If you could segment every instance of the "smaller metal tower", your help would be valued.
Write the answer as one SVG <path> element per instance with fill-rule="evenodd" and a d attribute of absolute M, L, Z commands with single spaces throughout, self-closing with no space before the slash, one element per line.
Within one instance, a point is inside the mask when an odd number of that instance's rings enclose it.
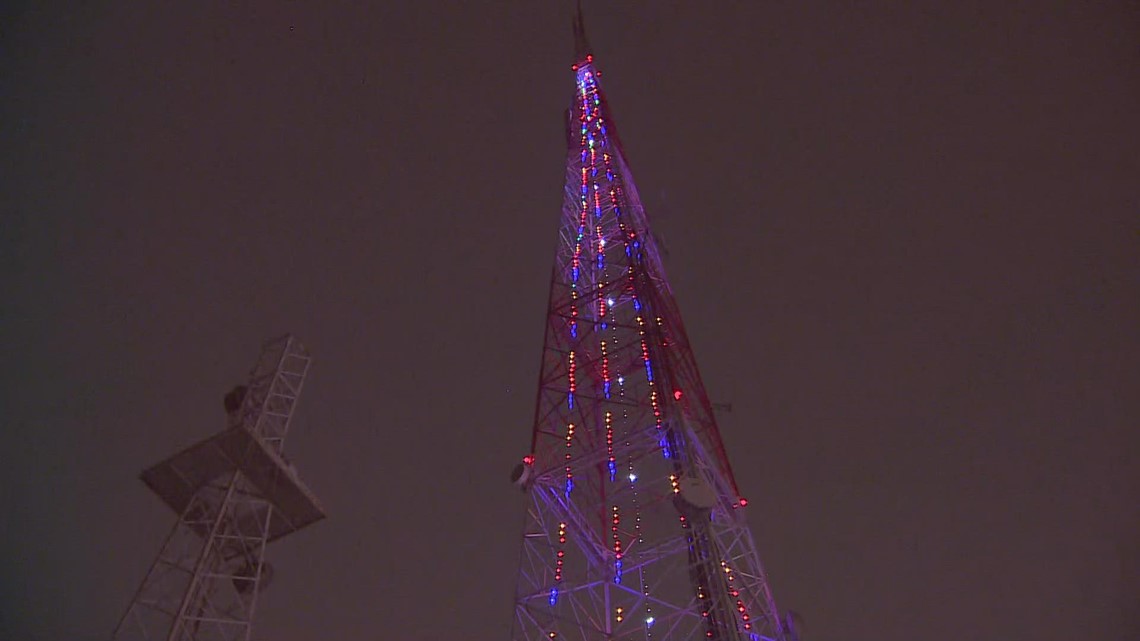
<path fill-rule="evenodd" d="M 283 457 L 284 440 L 311 361 L 306 348 L 290 335 L 266 342 L 245 386 L 235 387 L 224 399 L 228 425 L 222 431 L 141 472 L 141 478 L 179 517 L 113 634 L 114 641 L 249 641 L 258 594 L 272 581 L 273 569 L 265 560 L 265 545 L 324 518 L 325 514 L 310 490 L 300 481 L 292 464 Z"/>

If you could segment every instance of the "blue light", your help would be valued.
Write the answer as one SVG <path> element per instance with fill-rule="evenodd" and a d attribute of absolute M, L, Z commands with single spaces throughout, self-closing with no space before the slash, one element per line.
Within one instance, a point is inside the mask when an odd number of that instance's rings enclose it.
<path fill-rule="evenodd" d="M 641 310 L 641 305 L 638 299 L 634 298 L 633 302 L 634 308 L 637 312 Z"/>
<path fill-rule="evenodd" d="M 567 478 L 565 486 L 565 494 L 568 498 L 573 489 L 574 485 L 572 478 Z"/>
<path fill-rule="evenodd" d="M 611 396 L 610 390 L 611 388 L 611 381 L 605 381 L 603 386 L 605 399 L 609 399 Z M 603 324 L 603 329 L 605 329 L 605 324 Z"/>
<path fill-rule="evenodd" d="M 549 603 L 552 607 L 556 604 L 558 597 L 558 588 L 551 588 L 549 598 Z"/>
<path fill-rule="evenodd" d="M 610 475 L 610 481 L 612 482 L 616 480 L 617 469 L 615 461 L 612 460 L 608 462 L 608 467 Z"/>
<path fill-rule="evenodd" d="M 573 410 L 574 406 L 574 393 L 572 392 L 568 392 L 567 398 L 568 402 L 568 408 Z"/>
<path fill-rule="evenodd" d="M 663 434 L 659 440 L 659 444 L 662 449 L 663 456 L 667 459 L 672 459 L 672 454 L 667 437 Z"/>
<path fill-rule="evenodd" d="M 615 571 L 614 584 L 620 584 L 622 579 L 622 570 L 623 562 L 620 558 L 615 561 Z"/>

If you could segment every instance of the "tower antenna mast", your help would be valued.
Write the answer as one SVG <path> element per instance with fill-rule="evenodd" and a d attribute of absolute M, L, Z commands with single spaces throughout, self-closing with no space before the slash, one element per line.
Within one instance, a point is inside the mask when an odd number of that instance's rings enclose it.
<path fill-rule="evenodd" d="M 708 639 L 716 641 L 789 640 L 794 636 L 780 618 L 744 514 L 747 503 L 740 493 L 674 297 L 610 111 L 586 35 L 580 9 L 574 18 L 575 92 L 569 112 L 564 198 L 550 293 L 530 450 L 513 472 L 512 481 L 528 494 L 529 506 L 522 534 L 512 641 L 630 641 Z"/>

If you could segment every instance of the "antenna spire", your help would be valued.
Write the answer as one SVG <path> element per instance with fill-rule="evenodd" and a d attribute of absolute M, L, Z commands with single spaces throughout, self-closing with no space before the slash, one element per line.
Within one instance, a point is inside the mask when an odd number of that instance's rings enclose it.
<path fill-rule="evenodd" d="M 576 10 L 573 22 L 573 29 L 575 44 L 575 62 L 579 64 L 586 63 L 591 56 L 592 50 L 586 36 L 582 11 L 581 0 L 577 1 Z"/>

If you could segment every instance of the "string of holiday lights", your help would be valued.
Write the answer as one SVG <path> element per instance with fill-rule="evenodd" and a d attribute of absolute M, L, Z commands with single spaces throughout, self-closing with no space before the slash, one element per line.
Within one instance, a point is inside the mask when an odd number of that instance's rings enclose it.
<path fill-rule="evenodd" d="M 565 472 L 566 476 L 565 485 L 565 494 L 568 498 L 574 486 L 572 460 L 572 448 L 573 444 L 575 427 L 574 423 L 568 423 L 566 435 L 565 439 L 566 443 L 565 460 Z"/>
<path fill-rule="evenodd" d="M 642 517 L 637 482 L 638 478 L 635 470 L 633 456 L 628 454 L 627 459 L 628 478 L 632 505 L 634 512 L 634 538 L 635 545 L 638 549 L 645 543 L 641 525 Z M 638 568 L 645 611 L 645 621 L 646 625 L 645 636 L 647 640 L 652 639 L 651 628 L 654 622 L 651 594 L 647 568 L 643 564 Z M 628 440 L 625 444 L 628 449 L 631 444 Z"/>
<path fill-rule="evenodd" d="M 612 412 L 607 410 L 604 415 L 605 433 L 607 456 L 607 466 L 610 482 L 616 481 L 617 470 L 616 463 L 616 459 L 614 455 L 614 429 L 613 427 Z"/>
<path fill-rule="evenodd" d="M 558 537 L 559 544 L 556 553 L 554 580 L 555 585 L 551 587 L 549 595 L 549 603 L 551 607 L 555 606 L 558 600 L 559 591 L 558 586 L 562 581 L 563 575 L 567 526 L 566 522 L 559 522 Z"/>
<path fill-rule="evenodd" d="M 722 561 L 721 565 L 724 571 L 727 584 L 728 592 L 735 600 L 736 609 L 741 619 L 744 629 L 750 631 L 752 628 L 751 618 L 747 608 L 740 596 L 739 590 L 735 587 L 734 582 L 735 578 L 732 568 L 728 565 L 726 561 Z"/>
<path fill-rule="evenodd" d="M 614 584 L 620 584 L 622 579 L 622 570 L 623 566 L 621 536 L 620 535 L 620 511 L 618 505 L 612 505 L 612 522 L 611 529 L 612 533 L 613 549 L 615 555 L 614 568 Z"/>

